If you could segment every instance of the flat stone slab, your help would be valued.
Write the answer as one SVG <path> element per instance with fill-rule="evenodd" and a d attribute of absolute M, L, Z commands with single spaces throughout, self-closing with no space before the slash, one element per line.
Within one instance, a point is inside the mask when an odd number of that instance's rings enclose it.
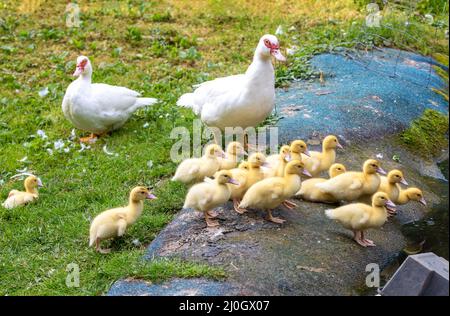
<path fill-rule="evenodd" d="M 160 284 L 154 284 L 145 281 L 132 279 L 118 281 L 113 285 L 108 293 L 108 296 L 213 296 L 236 295 L 249 295 L 240 289 L 240 286 L 226 282 L 213 281 L 201 278 L 189 279 L 181 279 L 177 278 Z"/>
<path fill-rule="evenodd" d="M 408 126 L 410 122 L 421 115 L 428 107 L 448 114 L 448 103 L 430 88 L 442 88 L 444 83 L 431 67 L 435 62 L 430 58 L 408 52 L 392 49 L 384 49 L 367 52 L 360 52 L 349 54 L 345 49 L 339 53 L 318 55 L 312 58 L 311 65 L 317 71 L 323 71 L 325 83 L 302 81 L 294 83 L 287 89 L 278 89 L 276 100 L 277 112 L 284 118 L 277 124 L 280 128 L 280 138 L 283 143 L 296 138 L 307 138 L 317 134 L 324 135 L 331 133 L 353 139 L 366 137 L 381 136 L 401 131 Z"/>
<path fill-rule="evenodd" d="M 385 296 L 449 296 L 449 262 L 443 258 L 438 256 L 433 253 L 424 253 L 422 254 L 412 255 L 407 258 L 382 290 L 381 294 Z"/>

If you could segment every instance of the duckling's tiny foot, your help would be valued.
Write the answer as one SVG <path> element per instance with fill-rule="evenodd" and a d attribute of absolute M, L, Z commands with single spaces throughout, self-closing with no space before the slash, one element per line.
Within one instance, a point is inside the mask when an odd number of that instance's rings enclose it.
<path fill-rule="evenodd" d="M 355 230 L 353 239 L 360 245 L 364 247 L 365 247 L 369 246 L 363 241 L 362 232 L 358 232 L 356 231 Z"/>
<path fill-rule="evenodd" d="M 99 250 L 98 248 L 98 252 L 103 254 L 107 254 L 111 252 L 111 249 L 110 248 L 106 249 L 104 249 L 100 248 Z"/>
<path fill-rule="evenodd" d="M 272 216 L 267 219 L 270 221 L 278 224 L 282 224 L 287 220 L 284 220 L 278 217 L 274 217 Z"/>
<path fill-rule="evenodd" d="M 219 222 L 216 220 L 207 219 L 206 221 L 207 227 L 215 227 L 219 226 Z"/>
<path fill-rule="evenodd" d="M 363 241 L 367 246 L 372 247 L 376 246 L 372 240 L 364 239 Z"/>
<path fill-rule="evenodd" d="M 214 218 L 218 216 L 219 214 L 219 213 L 213 210 L 207 212 L 209 217 L 212 218 Z"/>
<path fill-rule="evenodd" d="M 240 201 L 238 200 L 234 200 L 236 201 L 233 201 L 234 210 L 238 213 L 240 214 L 244 214 L 247 210 L 239 207 Z"/>
<path fill-rule="evenodd" d="M 291 210 L 297 207 L 298 205 L 294 202 L 290 200 L 285 200 L 282 204 L 282 205 Z"/>
<path fill-rule="evenodd" d="M 89 135 L 91 136 L 85 137 L 80 138 L 80 142 L 87 143 L 91 143 L 89 144 L 95 143 L 98 139 L 98 135 L 94 134 Z"/>

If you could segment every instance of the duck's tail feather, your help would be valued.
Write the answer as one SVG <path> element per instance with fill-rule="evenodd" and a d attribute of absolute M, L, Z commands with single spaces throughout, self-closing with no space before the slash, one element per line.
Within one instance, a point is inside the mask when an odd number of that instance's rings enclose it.
<path fill-rule="evenodd" d="M 194 106 L 194 94 L 192 93 L 185 93 L 187 94 L 183 94 L 178 100 L 176 104 L 181 107 L 193 108 Z"/>
<path fill-rule="evenodd" d="M 154 105 L 155 104 L 158 102 L 158 99 L 154 98 L 148 98 L 145 97 L 141 98 L 137 98 L 137 99 L 133 107 L 136 109 L 141 107 Z"/>
<path fill-rule="evenodd" d="M 328 218 L 333 219 L 335 219 L 334 212 L 334 210 L 332 209 L 327 209 L 326 211 L 325 209 L 325 214 Z"/>

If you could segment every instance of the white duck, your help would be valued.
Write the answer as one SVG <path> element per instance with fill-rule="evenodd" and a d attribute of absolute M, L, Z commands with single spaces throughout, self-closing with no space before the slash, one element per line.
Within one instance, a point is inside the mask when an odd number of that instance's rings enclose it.
<path fill-rule="evenodd" d="M 255 51 L 253 61 L 244 74 L 242 74 L 219 78 L 200 84 L 194 92 L 182 95 L 177 101 L 177 105 L 194 109 L 194 113 L 200 116 L 202 121 L 207 125 L 213 127 L 217 127 L 223 130 L 227 127 L 254 127 L 263 121 L 272 111 L 274 107 L 275 95 L 275 78 L 271 55 L 281 62 L 287 60 L 280 52 L 278 39 L 273 35 L 267 35 L 261 37 Z"/>
<path fill-rule="evenodd" d="M 92 67 L 89 59 L 85 56 L 78 56 L 76 69 L 73 75 L 78 77 L 67 88 L 62 104 L 62 109 L 65 116 L 76 128 L 87 131 L 92 133 L 90 137 L 81 138 L 80 140 L 86 142 L 95 140 L 97 136 L 119 128 L 128 120 L 134 111 L 141 107 L 152 105 L 157 102 L 157 99 L 151 98 L 141 98 L 139 93 L 124 87 L 98 83 L 92 84 Z"/>

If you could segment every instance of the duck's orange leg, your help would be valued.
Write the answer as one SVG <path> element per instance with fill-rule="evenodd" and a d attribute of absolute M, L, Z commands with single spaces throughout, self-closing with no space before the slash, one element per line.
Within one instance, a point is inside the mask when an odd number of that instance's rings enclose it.
<path fill-rule="evenodd" d="M 87 143 L 95 143 L 100 136 L 101 135 L 98 135 L 93 133 L 92 132 L 90 136 L 80 138 L 80 142 Z"/>
<path fill-rule="evenodd" d="M 209 227 L 215 227 L 219 226 L 219 222 L 218 221 L 211 218 L 209 214 L 208 216 L 208 211 L 206 212 L 204 212 L 205 220 L 208 228 Z"/>
<path fill-rule="evenodd" d="M 267 210 L 268 214 L 268 220 L 275 223 L 279 224 L 283 224 L 286 220 L 280 219 L 282 218 L 274 217 L 273 218 L 272 211 L 273 210 Z"/>

